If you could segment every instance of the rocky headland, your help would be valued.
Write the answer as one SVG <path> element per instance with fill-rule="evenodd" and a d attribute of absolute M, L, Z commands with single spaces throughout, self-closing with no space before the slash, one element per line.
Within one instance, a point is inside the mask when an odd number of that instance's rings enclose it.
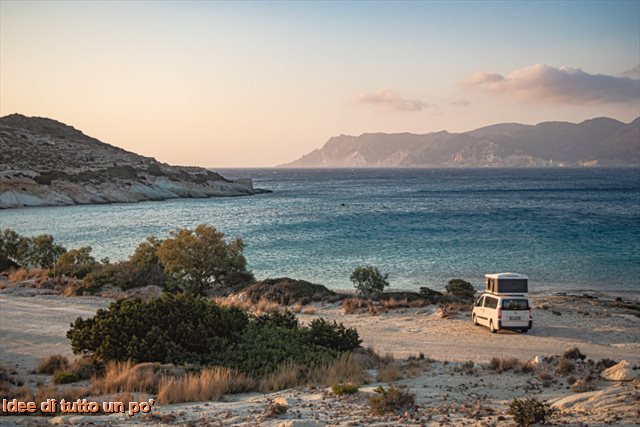
<path fill-rule="evenodd" d="M 222 196 L 242 196 L 265 192 L 265 190 L 255 189 L 250 179 L 231 181 L 217 173 L 198 167 L 171 166 L 149 157 L 142 156 L 108 144 L 91 137 L 72 127 L 51 119 L 13 114 L 0 118 L 0 208 L 15 208 L 31 206 L 51 206 L 132 202 L 178 198 L 200 198 Z"/>

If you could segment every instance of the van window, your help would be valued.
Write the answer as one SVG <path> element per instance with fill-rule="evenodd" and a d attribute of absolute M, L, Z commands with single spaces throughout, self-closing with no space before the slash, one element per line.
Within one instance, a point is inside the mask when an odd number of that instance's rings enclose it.
<path fill-rule="evenodd" d="M 528 300 L 524 299 L 503 299 L 502 302 L 502 308 L 506 310 L 528 310 L 529 308 Z"/>
<path fill-rule="evenodd" d="M 498 299 L 493 297 L 485 296 L 485 300 L 484 307 L 493 309 L 497 308 L 498 303 Z"/>
<path fill-rule="evenodd" d="M 481 307 L 483 305 L 484 297 L 483 295 L 482 297 L 481 297 L 477 300 L 476 305 L 477 306 Z"/>

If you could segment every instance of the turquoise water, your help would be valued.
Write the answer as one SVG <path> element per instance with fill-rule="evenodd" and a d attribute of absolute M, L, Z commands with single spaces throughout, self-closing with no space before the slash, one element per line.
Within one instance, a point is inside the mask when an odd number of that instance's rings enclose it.
<path fill-rule="evenodd" d="M 372 264 L 389 273 L 392 288 L 415 289 L 421 286 L 440 288 L 452 277 L 463 277 L 481 287 L 485 272 L 512 271 L 529 274 L 533 289 L 588 289 L 640 292 L 640 169 L 429 169 L 323 170 L 237 169 L 220 171 L 229 178 L 253 176 L 256 186 L 275 190 L 272 194 L 237 198 L 191 199 L 144 203 L 0 210 L 0 225 L 27 235 L 50 233 L 67 247 L 91 245 L 97 258 L 125 259 L 147 235 L 166 236 L 171 229 L 205 223 L 215 226 L 231 237 L 242 236 L 247 246 L 245 252 L 251 268 L 258 278 L 286 276 L 305 279 L 336 288 L 351 288 L 348 275 L 358 265 Z"/>

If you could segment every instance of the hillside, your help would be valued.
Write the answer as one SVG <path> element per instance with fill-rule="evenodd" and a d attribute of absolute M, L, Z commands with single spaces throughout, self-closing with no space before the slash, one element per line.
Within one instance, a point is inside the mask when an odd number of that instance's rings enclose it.
<path fill-rule="evenodd" d="M 464 133 L 449 133 L 445 131 L 425 134 L 397 133 L 393 134 L 379 133 L 369 133 L 356 136 L 343 135 L 330 138 L 321 149 L 317 149 L 281 167 L 533 167 L 556 166 L 640 166 L 640 117 L 628 124 L 609 118 L 597 118 L 577 124 L 562 122 L 547 122 L 534 125 L 511 123 L 492 125 Z"/>
<path fill-rule="evenodd" d="M 0 208 L 129 202 L 178 198 L 192 198 L 251 195 L 262 190 L 254 190 L 250 180 L 234 182 L 204 168 L 171 166 L 99 141 L 72 127 L 48 118 L 27 117 L 17 113 L 0 118 Z"/>

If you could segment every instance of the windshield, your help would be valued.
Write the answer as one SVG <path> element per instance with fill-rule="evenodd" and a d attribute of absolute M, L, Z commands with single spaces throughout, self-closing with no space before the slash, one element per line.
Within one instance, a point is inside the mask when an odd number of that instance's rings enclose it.
<path fill-rule="evenodd" d="M 503 299 L 502 302 L 502 308 L 505 310 L 528 310 L 529 308 L 528 300 L 524 299 Z"/>

